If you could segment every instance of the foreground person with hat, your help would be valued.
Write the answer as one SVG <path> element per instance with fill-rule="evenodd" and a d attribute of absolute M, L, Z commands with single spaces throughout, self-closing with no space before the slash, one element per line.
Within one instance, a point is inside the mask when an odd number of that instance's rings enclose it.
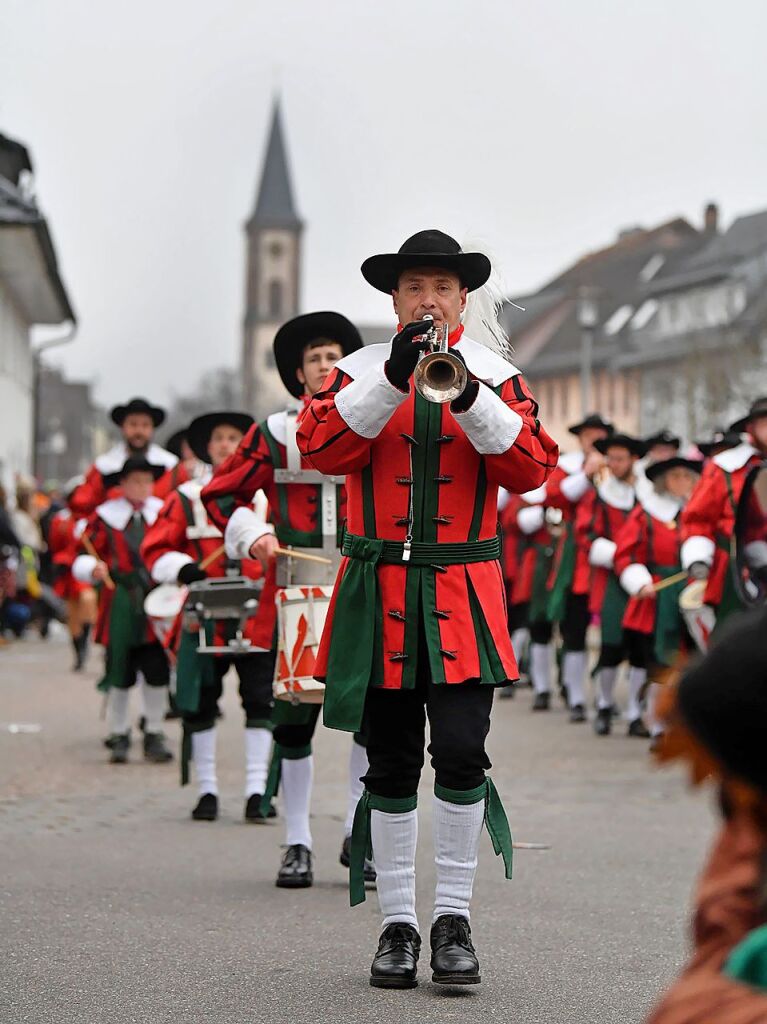
<path fill-rule="evenodd" d="M 652 487 L 652 492 L 645 492 L 618 533 L 613 568 L 629 598 L 622 622 L 625 637 L 628 633 L 628 646 L 646 645 L 649 679 L 675 665 L 680 651 L 686 648 L 688 639 L 679 605 L 679 596 L 687 581 L 683 580 L 656 591 L 655 584 L 679 574 L 681 569 L 678 519 L 698 480 L 702 469 L 702 460 L 674 456 L 648 465 L 645 476 Z M 630 736 L 645 736 L 638 691 L 632 687 L 628 712 Z M 648 716 L 651 736 L 655 739 L 663 732 L 656 710 L 660 683 L 651 681 L 648 696 Z"/>
<path fill-rule="evenodd" d="M 624 434 L 612 434 L 606 438 L 595 442 L 596 451 L 605 456 L 605 467 L 595 475 L 589 490 L 579 504 L 575 524 L 576 543 L 581 557 L 589 566 L 588 608 L 591 615 L 599 616 L 601 647 L 596 671 L 597 685 L 597 713 L 594 726 L 596 734 L 604 737 L 610 733 L 613 710 L 613 695 L 618 668 L 625 659 L 629 661 L 630 712 L 636 708 L 640 692 L 646 680 L 646 652 L 635 636 L 624 634 L 622 622 L 627 600 L 626 592 L 620 586 L 613 565 L 617 536 L 636 503 L 634 468 L 636 461 L 644 452 L 642 441 Z M 637 715 L 629 728 L 640 734 L 641 719 Z"/>
<path fill-rule="evenodd" d="M 129 694 L 140 672 L 142 676 L 145 721 L 143 745 L 145 759 L 160 763 L 172 760 L 162 730 L 164 716 L 168 706 L 169 669 L 165 653 L 144 615 L 144 600 L 153 584 L 140 556 L 140 548 L 146 529 L 154 523 L 163 502 L 152 495 L 153 485 L 164 471 L 162 466 L 150 464 L 145 458 L 130 457 L 117 473 L 121 494 L 102 503 L 89 518 L 80 539 L 81 554 L 73 562 L 73 576 L 82 582 L 99 585 L 99 608 L 95 640 L 106 647 L 105 673 L 98 688 L 107 694 L 107 718 L 110 734 L 107 744 L 111 750 L 111 763 L 126 763 L 130 746 Z"/>
<path fill-rule="evenodd" d="M 740 444 L 713 456 L 683 513 L 681 520 L 681 535 L 683 543 L 681 553 L 682 567 L 689 570 L 694 578 L 707 580 L 704 602 L 716 610 L 717 626 L 721 625 L 731 613 L 741 607 L 732 578 L 733 555 L 731 550 L 737 505 L 749 470 L 767 456 L 767 398 L 760 398 L 753 403 L 747 415 L 730 426 L 730 432 L 748 435 Z"/>
<path fill-rule="evenodd" d="M 575 520 L 579 505 L 591 491 L 594 478 L 604 468 L 604 457 L 595 448 L 595 443 L 608 437 L 615 431 L 612 425 L 595 412 L 569 428 L 569 432 L 578 439 L 580 450 L 561 454 L 557 467 L 546 484 L 546 507 L 559 510 L 562 515 L 562 528 L 548 585 L 547 616 L 550 622 L 559 624 L 562 641 L 562 657 L 561 676 L 570 709 L 570 721 L 576 723 L 586 720 L 585 699 L 585 683 L 587 672 L 586 634 L 589 622 L 588 592 L 591 574 L 586 550 L 577 546 L 575 536 Z"/>
<path fill-rule="evenodd" d="M 70 507 L 76 517 L 89 516 L 100 503 L 119 494 L 119 475 L 127 458 L 144 458 L 153 468 L 153 472 L 158 469 L 154 491 L 164 497 L 168 491 L 163 492 L 163 482 L 158 483 L 166 472 L 176 467 L 178 460 L 176 456 L 153 442 L 154 431 L 165 419 L 165 410 L 153 405 L 143 398 L 133 398 L 128 403 L 114 406 L 109 414 L 112 421 L 120 430 L 123 439 L 96 459 L 86 472 L 84 482 L 75 489 L 69 500 Z M 177 469 L 174 487 L 187 478 L 185 472 Z"/>
<path fill-rule="evenodd" d="M 297 317 L 282 325 L 274 340 L 275 361 L 283 383 L 296 401 L 289 408 L 272 415 L 249 430 L 233 456 L 217 469 L 201 494 L 211 518 L 224 532 L 231 557 L 259 559 L 268 574 L 259 607 L 256 636 L 260 645 L 271 650 L 271 662 L 274 666 L 277 617 L 276 602 L 291 588 L 332 582 L 339 557 L 336 549 L 344 518 L 346 499 L 341 480 L 320 478 L 301 457 L 296 442 L 297 415 L 319 389 L 337 361 L 362 347 L 361 335 L 350 321 L 336 312 L 316 312 Z M 282 809 L 286 827 L 286 847 L 275 883 L 279 888 L 306 888 L 314 884 L 310 811 L 314 769 L 312 743 L 321 705 L 277 700 L 273 712 L 274 754 L 265 804 L 281 783 Z M 368 768 L 363 737 L 358 733 L 353 743 L 350 760 L 350 793 L 358 797 L 362 787 L 359 779 Z M 329 559 L 329 565 L 298 559 L 275 558 L 278 546 Z M 271 518 L 269 524 L 252 509 L 253 496 L 259 488 L 268 496 Z M 348 841 L 345 836 L 340 862 L 348 865 Z M 365 871 L 369 882 L 376 876 L 370 864 Z M 351 832 L 351 815 L 347 813 L 347 837 Z"/>
<path fill-rule="evenodd" d="M 469 924 L 469 908 L 483 822 L 511 874 L 511 839 L 500 799 L 485 771 L 491 767 L 485 749 L 494 689 L 519 676 L 507 629 L 497 525 L 498 486 L 520 494 L 542 485 L 556 463 L 558 449 L 537 420 L 538 407 L 517 369 L 497 351 L 464 336 L 461 321 L 469 293 L 486 283 L 492 268 L 483 253 L 463 253 L 455 240 L 437 230 L 414 234 L 397 253 L 373 256 L 361 266 L 367 282 L 392 297 L 399 325 L 391 344 L 369 346 L 341 360 L 300 420 L 297 444 L 304 455 L 320 472 L 347 474 L 348 518 L 341 566 L 316 665 L 316 676 L 326 680 L 324 721 L 330 727 L 354 732 L 367 717 L 369 767 L 354 826 L 350 883 L 353 905 L 364 899 L 361 863 L 370 846 L 376 866 L 383 929 L 371 972 L 371 985 L 392 988 L 414 987 L 421 942 L 415 903 L 416 808 L 427 714 L 431 729 L 430 751 L 435 772 L 434 834 L 437 883 L 431 927 L 432 980 L 443 984 L 478 984 L 480 973 Z M 450 351 L 466 365 L 469 379 L 462 393 L 448 405 L 425 400 L 412 378 L 422 350 L 427 314 L 438 328 L 448 326 Z"/>
<path fill-rule="evenodd" d="M 767 635 L 767 613 L 763 610 L 732 618 L 705 659 L 686 674 L 665 713 L 669 728 L 658 752 L 663 760 L 682 759 L 688 764 L 693 782 L 710 780 L 719 786 L 723 821 L 699 883 L 692 927 L 693 950 L 680 975 L 648 1018 L 647 1024 L 763 1024 L 767 1019 L 767 765 L 767 689 L 765 685 L 765 639 Z"/>
<path fill-rule="evenodd" d="M 266 820 L 262 805 L 272 744 L 271 724 L 273 660 L 268 650 L 240 656 L 198 654 L 198 636 L 183 628 L 175 633 L 176 681 L 175 703 L 183 719 L 182 784 L 188 782 L 188 755 L 194 765 L 199 797 L 191 815 L 194 820 L 213 821 L 218 817 L 218 781 L 216 769 L 216 720 L 225 674 L 234 666 L 239 679 L 239 692 L 245 716 L 245 821 L 258 823 Z M 211 479 L 211 465 L 214 469 L 232 456 L 254 418 L 241 412 L 223 411 L 198 416 L 189 426 L 185 434 L 195 457 L 207 467 L 204 475 L 184 483 L 167 498 L 154 524 L 148 529 L 140 551 L 155 583 L 187 585 L 200 580 L 223 577 L 230 571 L 255 578 L 262 576 L 260 564 L 251 561 L 239 562 L 225 557 L 222 532 L 211 522 L 199 496 L 203 486 Z M 225 642 L 222 622 L 211 641 L 219 647 Z M 256 640 L 252 618 L 244 632 L 245 639 Z"/>

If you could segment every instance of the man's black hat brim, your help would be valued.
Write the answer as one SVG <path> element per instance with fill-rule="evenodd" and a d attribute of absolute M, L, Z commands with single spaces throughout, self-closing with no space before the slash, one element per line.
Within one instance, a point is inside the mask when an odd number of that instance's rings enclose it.
<path fill-rule="evenodd" d="M 417 233 L 406 240 L 398 252 L 373 255 L 362 262 L 361 271 L 366 281 L 378 290 L 390 295 L 397 289 L 400 275 L 408 269 L 435 267 L 451 271 L 458 276 L 462 286 L 472 291 L 482 286 L 489 278 L 492 270 L 490 261 L 485 254 L 477 252 L 464 253 L 455 239 L 438 229 L 429 229 Z"/>
<path fill-rule="evenodd" d="M 294 318 L 283 324 L 276 334 L 273 345 L 275 360 L 282 382 L 291 395 L 299 399 L 304 392 L 304 385 L 299 382 L 296 376 L 296 371 L 302 367 L 303 351 L 307 345 L 321 338 L 340 345 L 345 356 L 363 347 L 363 340 L 355 325 L 343 315 L 332 311 L 322 311 L 302 315 Z"/>
<path fill-rule="evenodd" d="M 646 477 L 653 483 L 661 476 L 667 472 L 675 468 L 683 468 L 700 475 L 703 469 L 702 460 L 688 459 L 678 456 L 672 458 L 652 463 L 646 467 L 645 472 Z"/>
<path fill-rule="evenodd" d="M 748 424 L 759 418 L 767 418 L 767 398 L 758 398 L 752 405 L 747 415 L 736 421 L 728 428 L 728 432 L 743 433 L 748 429 Z"/>
<path fill-rule="evenodd" d="M 129 475 L 136 472 L 143 472 L 150 473 L 153 477 L 155 481 L 159 480 L 167 470 L 165 466 L 151 463 L 146 459 L 142 457 L 130 457 L 125 462 L 119 472 L 118 479 L 121 481 Z"/>
<path fill-rule="evenodd" d="M 118 426 L 122 425 L 127 416 L 134 414 L 143 414 L 147 415 L 151 418 L 155 428 L 161 425 L 165 419 L 165 412 L 161 407 L 152 406 L 149 402 L 142 398 L 134 398 L 124 405 L 118 405 L 112 408 L 110 415 L 113 422 Z"/>
<path fill-rule="evenodd" d="M 176 456 L 179 460 L 182 459 L 182 445 L 187 436 L 187 427 L 178 430 L 168 437 L 164 444 L 164 448 Z"/>
<path fill-rule="evenodd" d="M 252 425 L 254 421 L 253 417 L 246 413 L 233 411 L 223 411 L 205 414 L 194 419 L 186 430 L 186 440 L 196 457 L 201 461 L 207 463 L 211 462 L 208 447 L 213 432 L 216 427 L 222 425 L 228 425 L 234 427 L 244 435 Z"/>
<path fill-rule="evenodd" d="M 672 446 L 678 451 L 681 445 L 681 439 L 672 434 L 668 431 L 664 430 L 648 437 L 644 439 L 644 443 L 648 451 L 657 446 L 661 445 L 668 446 Z"/>
<path fill-rule="evenodd" d="M 611 436 L 595 441 L 594 448 L 602 454 L 606 454 L 609 448 L 618 447 L 626 449 L 633 455 L 640 458 L 646 453 L 646 446 L 642 440 L 622 434 L 612 434 Z"/>
<path fill-rule="evenodd" d="M 601 429 L 606 431 L 609 437 L 614 433 L 614 425 L 606 421 L 598 414 L 591 414 L 580 422 L 575 424 L 568 428 L 570 434 L 578 436 L 584 429 Z"/>

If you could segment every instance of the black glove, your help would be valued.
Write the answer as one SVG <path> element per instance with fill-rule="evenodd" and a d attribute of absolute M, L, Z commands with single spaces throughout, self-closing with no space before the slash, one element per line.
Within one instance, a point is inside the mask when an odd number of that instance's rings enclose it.
<path fill-rule="evenodd" d="M 467 411 L 473 404 L 478 394 L 479 388 L 479 382 L 469 377 L 464 391 L 450 403 L 450 408 L 453 413 L 462 413 Z M 464 358 L 461 353 L 453 348 L 449 350 L 452 355 L 460 360 L 466 368 L 468 378 L 468 369 Z"/>
<path fill-rule="evenodd" d="M 409 387 L 408 382 L 412 375 L 421 353 L 427 349 L 428 343 L 424 340 L 414 343 L 413 338 L 417 336 L 426 334 L 432 325 L 432 321 L 418 321 L 407 324 L 393 339 L 391 354 L 384 366 L 384 371 L 390 383 L 402 391 L 408 391 Z"/>
<path fill-rule="evenodd" d="M 689 572 L 690 577 L 695 580 L 704 580 L 708 578 L 710 570 L 708 565 L 704 562 L 700 561 L 695 561 L 690 565 Z"/>
<path fill-rule="evenodd" d="M 180 584 L 187 585 L 199 581 L 207 579 L 207 574 L 204 570 L 200 569 L 199 565 L 195 563 L 187 563 L 178 571 L 177 579 Z"/>

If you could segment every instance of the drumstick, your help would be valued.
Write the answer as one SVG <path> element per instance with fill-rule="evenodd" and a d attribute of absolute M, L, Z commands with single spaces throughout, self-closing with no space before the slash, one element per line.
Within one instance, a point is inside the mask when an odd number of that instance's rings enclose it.
<path fill-rule="evenodd" d="M 653 584 L 653 589 L 656 593 L 684 580 L 690 575 L 686 569 Z"/>
<path fill-rule="evenodd" d="M 92 543 L 87 535 L 83 534 L 81 537 L 81 541 L 87 552 L 90 555 L 98 561 L 102 561 L 99 557 Z M 104 583 L 107 588 L 111 590 L 115 589 L 115 584 L 111 577 L 107 569 Z"/>
<path fill-rule="evenodd" d="M 275 555 L 310 561 L 332 566 L 332 561 L 327 558 L 308 554 L 279 547 L 275 549 Z"/>
<path fill-rule="evenodd" d="M 213 551 L 200 562 L 199 567 L 200 570 L 205 570 L 226 551 L 226 545 L 222 544 Z"/>

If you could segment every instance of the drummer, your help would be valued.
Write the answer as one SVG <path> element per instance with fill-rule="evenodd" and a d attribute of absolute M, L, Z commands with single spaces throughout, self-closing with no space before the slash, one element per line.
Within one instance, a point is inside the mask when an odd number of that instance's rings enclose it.
<path fill-rule="evenodd" d="M 276 617 L 275 594 L 276 579 L 275 550 L 279 545 L 313 549 L 331 546 L 334 560 L 347 498 L 343 488 L 314 483 L 275 481 L 275 471 L 307 469 L 295 442 L 297 414 L 320 389 L 329 371 L 341 357 L 362 347 L 362 339 L 352 323 L 336 312 L 315 312 L 295 318 L 282 326 L 274 340 L 275 359 L 283 384 L 296 401 L 291 408 L 271 415 L 248 432 L 234 456 L 216 471 L 201 495 L 213 522 L 226 531 L 227 549 L 241 557 L 257 558 L 269 569 L 259 611 L 262 622 L 261 641 L 268 646 L 274 641 Z M 312 840 L 309 819 L 313 774 L 312 740 L 321 705 L 277 702 L 273 714 L 275 747 L 273 779 L 281 775 L 287 846 L 275 881 L 278 887 L 301 888 L 313 885 Z M 361 777 L 367 770 L 367 757 L 361 734 L 356 734 L 351 748 L 349 798 L 341 863 L 347 867 L 354 811 L 362 791 Z M 274 526 L 259 520 L 248 508 L 258 487 L 267 493 Z M 330 539 L 323 530 L 323 519 L 327 519 L 327 501 L 331 504 Z M 368 881 L 375 877 L 372 865 L 367 866 Z M 336 566 L 326 579 L 332 585 Z"/>
<path fill-rule="evenodd" d="M 225 673 L 233 666 L 239 678 L 239 692 L 245 716 L 245 821 L 255 824 L 266 820 L 262 805 L 271 751 L 272 659 L 269 649 L 246 655 L 207 655 L 197 653 L 197 633 L 178 629 L 173 643 L 176 648 L 176 704 L 182 714 L 184 737 L 182 764 L 182 784 L 188 781 L 188 750 L 194 767 L 199 796 L 191 817 L 199 821 L 215 821 L 218 815 L 218 781 L 216 767 L 216 722 Z M 204 476 L 181 484 L 167 499 L 154 525 L 147 531 L 140 553 L 155 582 L 179 588 L 177 608 L 182 606 L 186 586 L 197 581 L 224 577 L 229 569 L 240 572 L 240 564 L 233 564 L 224 556 L 222 532 L 209 520 L 200 498 L 201 487 L 211 479 L 211 468 L 221 464 L 233 453 L 254 419 L 243 412 L 223 411 L 206 414 L 193 420 L 185 435 L 195 457 L 207 465 Z M 243 574 L 257 578 L 263 574 L 258 562 L 244 561 L 241 568 Z M 224 647 L 227 641 L 223 624 L 216 631 L 213 644 Z M 245 638 L 253 640 L 253 626 L 245 630 Z"/>

